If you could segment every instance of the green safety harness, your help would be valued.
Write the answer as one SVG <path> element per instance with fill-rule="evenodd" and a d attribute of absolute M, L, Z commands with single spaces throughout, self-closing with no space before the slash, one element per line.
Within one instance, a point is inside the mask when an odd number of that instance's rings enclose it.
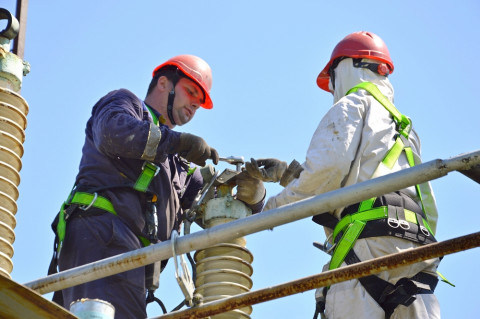
<path fill-rule="evenodd" d="M 339 221 L 332 214 L 321 214 L 314 217 L 314 221 L 333 230 L 331 239 L 334 244 L 328 251 L 332 256 L 329 266 L 330 270 L 340 267 L 343 262 L 350 264 L 361 262 L 352 249 L 358 239 L 379 236 L 392 236 L 423 244 L 435 242 L 434 234 L 429 225 L 419 185 L 414 185 L 421 204 L 421 208 L 408 196 L 400 192 L 391 193 L 380 197 L 375 197 L 345 208 Z M 411 278 L 402 278 L 394 285 L 373 275 L 358 279 L 367 291 L 385 311 L 386 318 L 390 317 L 396 307 L 401 304 L 407 306 L 414 302 L 416 294 L 427 293 L 433 293 L 438 281 L 436 276 L 421 272 Z M 398 133 L 395 137 L 395 143 L 389 150 L 377 169 L 382 165 L 389 169 L 393 168 L 403 151 L 411 168 L 415 165 L 414 155 L 408 140 L 412 127 L 412 122 L 408 117 L 400 113 L 396 108 L 380 91 L 372 82 L 362 82 L 348 91 L 346 95 L 362 90 L 368 91 L 392 116 Z M 324 287 L 322 295 L 326 296 L 328 287 Z M 325 307 L 324 302 L 320 307 L 322 313 Z M 441 278 L 446 279 L 440 274 Z"/>
<path fill-rule="evenodd" d="M 410 223 L 416 224 L 424 237 L 427 238 L 434 235 L 427 221 L 423 201 L 420 190 L 419 185 L 415 185 L 416 190 L 422 206 L 422 214 L 416 213 L 407 209 L 403 209 L 403 213 L 398 210 L 395 211 L 387 206 L 372 208 L 377 198 L 371 198 L 360 203 L 357 212 L 344 216 L 337 224 L 334 229 L 332 238 L 333 242 L 337 242 L 330 264 L 329 269 L 336 269 L 341 265 L 348 253 L 352 248 L 368 222 L 381 219 L 386 220 L 388 225 L 393 228 L 400 227 L 405 230 L 410 229 Z M 385 156 L 380 165 L 384 165 L 390 169 L 392 169 L 403 151 L 406 155 L 409 166 L 412 167 L 415 165 L 413 152 L 409 145 L 408 138 L 412 128 L 411 120 L 406 116 L 400 113 L 396 108 L 380 91 L 375 85 L 369 82 L 362 82 L 348 91 L 346 95 L 356 92 L 361 89 L 365 90 L 371 94 L 392 116 L 397 128 L 398 133 L 395 139 L 395 143 Z M 344 234 L 339 240 L 337 238 L 340 233 Z"/>
<path fill-rule="evenodd" d="M 53 227 L 57 237 L 54 258 L 58 258 L 64 242 L 66 231 L 66 222 L 77 208 L 86 212 L 91 208 L 95 208 L 112 214 L 117 215 L 113 205 L 110 200 L 102 196 L 98 195 L 98 191 L 107 189 L 123 187 L 130 187 L 137 191 L 144 193 L 148 193 L 148 188 L 153 179 L 160 172 L 160 167 L 146 160 L 142 166 L 142 170 L 136 181 L 132 184 L 104 187 L 98 188 L 93 190 L 89 190 L 89 192 L 77 191 L 75 185 L 67 199 L 62 205 L 59 212 Z M 145 214 L 147 225 L 148 238 L 141 236 L 138 237 L 144 246 L 148 246 L 153 241 L 155 241 L 157 220 L 155 203 L 158 197 L 154 194 L 150 194 L 147 207 L 147 211 Z M 159 125 L 160 119 L 146 103 L 145 105 L 150 114 L 155 125 Z"/>
<path fill-rule="evenodd" d="M 88 192 L 77 191 L 75 186 L 67 199 L 62 205 L 58 215 L 58 220 L 55 231 L 58 237 L 56 250 L 59 256 L 62 247 L 66 232 L 66 222 L 77 208 L 81 210 L 86 211 L 93 208 L 116 215 L 117 214 L 111 201 L 105 197 L 98 195 L 98 191 L 107 189 L 108 188 L 95 189 Z M 159 173 L 160 167 L 147 161 L 143 164 L 141 174 L 133 185 L 120 185 L 107 188 L 131 187 L 135 190 L 143 193 L 147 193 L 148 187 L 155 176 Z M 147 201 L 152 204 L 150 210 L 146 216 L 148 226 L 149 218 L 156 219 L 156 210 L 154 217 L 155 203 L 158 197 L 152 193 Z M 138 236 L 144 246 L 148 246 L 153 240 L 156 233 L 156 229 L 152 229 L 149 233 L 149 238 Z"/>
<path fill-rule="evenodd" d="M 116 212 L 113 205 L 109 199 L 98 194 L 101 190 L 125 187 L 131 187 L 137 191 L 147 194 L 149 185 L 160 169 L 157 165 L 146 161 L 142 166 L 142 170 L 139 177 L 134 184 L 98 188 L 87 192 L 77 190 L 75 186 L 70 193 L 67 199 L 62 205 L 52 225 L 55 235 L 53 254 L 52 258 L 48 271 L 48 275 L 57 273 L 58 260 L 62 249 L 66 233 L 67 220 L 73 216 L 83 214 L 78 212 L 84 211 L 89 215 L 101 214 L 107 212 L 117 216 Z M 145 214 L 147 237 L 137 235 L 143 246 L 147 246 L 156 241 L 157 227 L 156 202 L 158 197 L 154 194 L 148 194 Z M 63 297 L 60 291 L 56 291 L 52 299 L 59 304 L 63 304 Z M 158 279 L 152 278 L 154 287 L 158 287 Z M 156 263 L 151 265 L 147 265 L 146 268 L 154 268 Z M 146 284 L 150 282 L 146 276 Z"/>

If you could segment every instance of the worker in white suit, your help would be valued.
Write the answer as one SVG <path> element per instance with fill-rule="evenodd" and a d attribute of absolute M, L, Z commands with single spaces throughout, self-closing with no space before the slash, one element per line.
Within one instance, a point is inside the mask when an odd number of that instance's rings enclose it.
<path fill-rule="evenodd" d="M 320 88 L 333 94 L 334 104 L 320 122 L 311 140 L 304 163 L 300 166 L 294 161 L 289 165 L 282 161 L 274 159 L 253 159 L 245 165 L 249 174 L 264 181 L 276 182 L 282 180 L 285 187 L 279 194 L 269 198 L 263 211 L 268 210 L 309 197 L 365 181 L 386 174 L 420 164 L 420 141 L 409 118 L 398 111 L 394 105 L 394 91 L 388 77 L 395 69 L 387 47 L 381 38 L 370 32 L 355 32 L 342 39 L 334 49 L 330 60 L 317 78 L 317 83 Z M 406 250 L 436 241 L 434 237 L 437 221 L 437 211 L 434 196 L 429 183 L 424 183 L 315 216 L 312 220 L 324 226 L 331 260 L 323 269 L 328 270 Z M 377 275 L 343 282 L 317 290 L 318 308 L 324 317 L 331 319 L 342 318 L 440 318 L 439 304 L 433 292 L 438 281 L 436 271 L 440 259 L 432 259 L 404 267 L 381 272 Z"/>

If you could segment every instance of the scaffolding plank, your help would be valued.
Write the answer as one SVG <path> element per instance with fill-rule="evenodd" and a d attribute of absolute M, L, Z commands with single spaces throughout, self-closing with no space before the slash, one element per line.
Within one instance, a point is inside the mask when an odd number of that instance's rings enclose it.
<path fill-rule="evenodd" d="M 0 275 L 0 318 L 5 318 L 18 319 L 22 318 L 37 319 L 79 319 L 77 317 L 58 305 L 46 299 L 36 292 L 10 279 Z"/>

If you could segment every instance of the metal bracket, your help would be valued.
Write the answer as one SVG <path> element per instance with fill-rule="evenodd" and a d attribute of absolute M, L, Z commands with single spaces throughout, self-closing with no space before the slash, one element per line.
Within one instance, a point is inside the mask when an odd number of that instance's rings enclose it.
<path fill-rule="evenodd" d="M 217 180 L 219 184 L 225 184 L 231 180 L 235 177 L 240 173 L 240 171 L 236 171 L 226 168 L 217 178 Z"/>
<path fill-rule="evenodd" d="M 178 283 L 182 292 L 185 297 L 185 301 L 187 306 L 192 307 L 193 305 L 193 295 L 195 288 L 191 274 L 183 255 L 177 256 L 175 244 L 177 239 L 179 235 L 177 231 L 173 230 L 171 234 L 171 246 L 174 260 L 175 268 L 175 276 Z M 180 269 L 178 263 L 178 257 L 180 257 Z"/>
<path fill-rule="evenodd" d="M 208 184 L 203 187 L 197 195 L 192 204 L 190 209 L 187 210 L 187 216 L 191 215 L 195 215 L 193 213 L 197 211 L 198 208 L 202 203 L 206 195 L 209 191 L 212 186 L 215 182 L 217 178 L 218 174 L 218 171 L 215 171 L 215 173 Z"/>
<path fill-rule="evenodd" d="M 5 28 L 6 29 L 0 30 L 0 36 L 12 40 L 18 35 L 19 29 L 19 21 L 7 10 L 3 8 L 0 8 L 0 20 L 7 20 L 7 24 Z"/>

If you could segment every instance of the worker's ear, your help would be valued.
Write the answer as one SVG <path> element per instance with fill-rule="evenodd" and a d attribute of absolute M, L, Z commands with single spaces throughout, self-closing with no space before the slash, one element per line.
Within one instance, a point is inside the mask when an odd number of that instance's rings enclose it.
<path fill-rule="evenodd" d="M 157 89 L 163 92 L 164 91 L 170 91 L 171 87 L 171 83 L 170 82 L 166 76 L 160 76 L 157 81 L 156 89 Z"/>

